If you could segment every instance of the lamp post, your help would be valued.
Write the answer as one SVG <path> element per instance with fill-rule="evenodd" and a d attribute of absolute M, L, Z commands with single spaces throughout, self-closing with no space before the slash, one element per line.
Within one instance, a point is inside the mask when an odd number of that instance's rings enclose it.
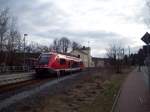
<path fill-rule="evenodd" d="M 89 63 L 90 59 L 90 52 L 89 41 L 88 42 L 88 51 L 89 49 L 88 56 L 88 68 L 89 70 L 90 61 Z"/>
<path fill-rule="evenodd" d="M 150 93 L 150 60 L 149 62 L 150 58 L 150 54 L 149 50 L 150 42 L 150 35 L 147 31 L 141 39 L 141 40 L 145 42 L 147 46 L 147 61 L 146 59 L 147 63 L 146 61 L 147 65 L 148 72 L 147 76 L 148 74 L 148 80 L 147 78 L 148 82 L 148 86 L 149 90 Z M 142 63 L 139 63 L 139 68 L 141 65 L 140 64 Z M 141 56 L 140 57 L 141 59 Z"/>
<path fill-rule="evenodd" d="M 24 67 L 25 65 L 25 52 L 26 40 L 26 36 L 28 36 L 28 34 L 24 34 L 24 40 L 23 38 L 24 44 Z"/>

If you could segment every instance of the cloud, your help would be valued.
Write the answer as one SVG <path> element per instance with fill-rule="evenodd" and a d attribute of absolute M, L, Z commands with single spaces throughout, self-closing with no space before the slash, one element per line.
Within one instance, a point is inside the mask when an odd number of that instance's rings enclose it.
<path fill-rule="evenodd" d="M 18 20 L 19 28 L 22 34 L 28 33 L 28 39 L 36 41 L 44 44 L 48 44 L 52 43 L 53 39 L 56 38 L 67 37 L 72 40 L 76 40 L 84 45 L 88 45 L 88 41 L 90 41 L 90 45 L 92 48 L 92 55 L 100 55 L 105 52 L 106 47 L 111 43 L 116 43 L 114 42 L 122 43 L 122 45 L 135 47 L 143 44 L 140 39 L 142 35 L 146 32 L 147 28 L 145 28 L 145 24 L 143 22 L 144 18 L 142 16 L 144 15 L 142 11 L 144 6 L 143 4 L 143 0 L 103 0 L 45 0 L 0 0 L 0 8 L 9 7 L 10 11 L 13 16 L 17 16 Z"/>
<path fill-rule="evenodd" d="M 50 30 L 52 31 L 48 31 L 41 33 L 37 33 L 33 35 L 37 35 L 39 37 L 45 37 L 46 39 L 50 39 L 57 38 L 66 37 L 73 41 L 76 41 L 82 44 L 83 45 L 89 46 L 88 45 L 88 41 L 91 43 L 89 44 L 92 48 L 94 51 L 99 49 L 100 50 L 104 52 L 105 49 L 111 44 L 122 44 L 123 48 L 124 47 L 130 46 L 129 45 L 134 43 L 134 41 L 130 40 L 129 39 L 124 37 L 124 39 L 122 36 L 112 32 L 100 31 L 73 31 L 57 30 Z M 50 32 L 48 33 L 45 32 Z"/>

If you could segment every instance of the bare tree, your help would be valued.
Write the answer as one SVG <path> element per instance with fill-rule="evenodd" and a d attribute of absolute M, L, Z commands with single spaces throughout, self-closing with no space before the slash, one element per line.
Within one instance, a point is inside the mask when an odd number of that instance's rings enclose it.
<path fill-rule="evenodd" d="M 11 48 L 8 50 L 13 51 L 15 51 L 16 50 L 19 43 L 21 39 L 21 36 L 17 28 L 17 24 L 16 19 L 12 18 L 11 21 L 9 29 L 8 42 L 8 46 Z"/>
<path fill-rule="evenodd" d="M 27 53 L 36 53 L 41 51 L 40 45 L 38 43 L 31 41 L 28 45 L 27 44 L 25 48 Z M 39 49 L 40 49 L 40 50 L 39 51 Z"/>
<path fill-rule="evenodd" d="M 53 50 L 57 52 L 61 52 L 61 50 L 60 41 L 56 38 L 55 40 L 54 38 L 53 44 L 51 46 L 51 50 Z"/>
<path fill-rule="evenodd" d="M 10 17 L 9 16 L 8 9 L 3 9 L 5 10 L 1 10 L 0 13 L 0 49 L 1 53 L 4 49 L 3 46 L 4 48 L 4 44 L 7 36 L 6 36 L 8 32 L 9 27 L 8 29 L 9 21 Z"/>
<path fill-rule="evenodd" d="M 53 43 L 50 47 L 51 51 L 62 52 L 63 53 L 67 53 L 69 49 L 72 49 L 73 50 L 82 48 L 82 46 L 78 43 L 74 41 L 72 42 L 67 38 L 65 37 L 61 37 L 63 38 L 57 39 L 58 38 L 54 39 Z"/>
<path fill-rule="evenodd" d="M 59 40 L 61 52 L 63 53 L 67 53 L 68 50 L 71 44 L 71 43 L 69 39 L 65 37 L 63 37 Z"/>
<path fill-rule="evenodd" d="M 17 28 L 17 20 L 14 18 L 10 18 L 9 25 L 8 33 L 6 34 L 8 34 L 7 37 L 7 42 L 5 46 L 7 51 L 6 50 L 7 55 L 6 55 L 5 59 L 8 58 L 6 59 L 11 61 L 9 63 L 12 65 L 13 65 L 14 57 L 15 57 L 15 53 L 20 50 L 21 44 L 21 36 Z"/>
<path fill-rule="evenodd" d="M 23 41 L 20 33 L 18 32 L 17 31 L 16 37 L 15 50 L 17 52 L 21 52 L 22 44 L 23 46 Z"/>
<path fill-rule="evenodd" d="M 117 73 L 120 73 L 121 71 L 121 64 L 124 57 L 124 48 L 117 44 L 112 44 L 114 45 L 110 45 L 108 49 L 106 49 L 107 53 L 106 54 L 109 60 L 110 64 L 111 65 L 112 65 Z"/>
<path fill-rule="evenodd" d="M 1 10 L 0 13 L 0 63 L 2 64 L 3 63 L 7 63 L 5 62 L 6 58 L 6 53 L 3 51 L 6 51 L 5 46 L 6 46 L 7 38 L 9 34 L 9 23 L 10 17 L 9 16 L 8 9 L 3 9 L 5 10 Z"/>
<path fill-rule="evenodd" d="M 38 47 L 40 52 L 50 52 L 50 50 L 48 46 L 44 45 L 39 45 L 39 47 Z"/>
<path fill-rule="evenodd" d="M 30 45 L 29 43 L 26 48 L 28 54 L 29 53 L 37 53 L 46 52 L 50 52 L 50 48 L 46 45 L 42 45 L 32 41 L 31 43 L 30 41 Z"/>
<path fill-rule="evenodd" d="M 10 17 L 9 9 L 7 8 L 5 9 L 0 11 L 0 63 L 7 63 L 8 61 L 8 64 L 10 59 L 11 62 L 9 63 L 13 64 L 14 59 L 12 58 L 16 55 L 13 55 L 17 52 L 20 52 L 21 50 L 22 43 L 22 39 L 19 31 L 17 27 L 17 19 L 11 16 Z"/>
<path fill-rule="evenodd" d="M 74 41 L 73 41 L 71 45 L 72 49 L 73 50 L 82 48 L 82 46 L 78 43 Z"/>
<path fill-rule="evenodd" d="M 25 48 L 27 53 L 35 53 L 42 52 L 41 48 L 42 50 L 42 48 L 40 44 L 36 42 L 32 41 L 27 45 L 26 44 L 26 48 Z"/>

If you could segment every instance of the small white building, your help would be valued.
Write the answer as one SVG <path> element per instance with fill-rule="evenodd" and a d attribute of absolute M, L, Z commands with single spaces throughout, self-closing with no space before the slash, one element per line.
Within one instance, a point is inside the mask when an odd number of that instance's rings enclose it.
<path fill-rule="evenodd" d="M 80 49 L 76 49 L 70 52 L 70 54 L 80 57 L 82 59 L 85 66 L 86 67 L 94 67 L 94 63 L 92 62 L 91 51 L 90 47 L 85 47 L 84 45 L 84 47 Z"/>

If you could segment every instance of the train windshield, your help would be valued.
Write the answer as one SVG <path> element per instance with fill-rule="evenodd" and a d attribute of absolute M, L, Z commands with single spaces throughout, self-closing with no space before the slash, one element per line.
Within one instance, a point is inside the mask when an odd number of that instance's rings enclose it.
<path fill-rule="evenodd" d="M 48 64 L 49 62 L 49 60 L 51 56 L 51 54 L 42 54 L 39 58 L 39 64 Z"/>

